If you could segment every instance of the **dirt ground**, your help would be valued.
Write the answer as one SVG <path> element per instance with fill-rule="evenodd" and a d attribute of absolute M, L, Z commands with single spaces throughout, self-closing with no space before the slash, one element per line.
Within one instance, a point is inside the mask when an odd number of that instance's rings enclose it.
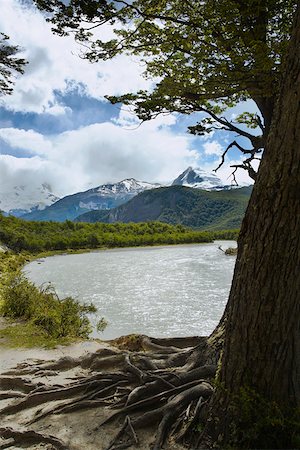
<path fill-rule="evenodd" d="M 54 414 L 29 425 L 28 424 L 41 407 L 28 408 L 10 415 L 1 415 L 1 409 L 7 405 L 17 402 L 19 398 L 0 398 L 0 449 L 7 448 L 16 450 L 25 448 L 33 450 L 43 449 L 54 450 L 58 447 L 48 443 L 29 445 L 31 444 L 10 445 L 10 440 L 4 437 L 4 429 L 10 427 L 17 431 L 32 430 L 43 434 L 54 436 L 64 442 L 69 450 L 103 450 L 109 448 L 110 443 L 122 425 L 124 417 L 98 428 L 100 423 L 111 414 L 111 409 L 104 407 L 100 407 L 84 410 L 70 414 Z M 29 373 L 28 369 L 32 368 L 44 361 L 56 361 L 60 358 L 67 357 L 77 358 L 90 353 L 99 352 L 110 347 L 108 343 L 95 341 L 86 341 L 67 346 L 60 346 L 55 349 L 47 350 L 39 348 L 29 349 L 13 349 L 0 346 L 0 393 L 5 390 L 5 379 L 9 378 L 16 382 L 20 378 L 34 384 L 41 383 L 50 386 L 65 386 L 76 379 L 85 377 L 88 372 L 79 366 L 67 370 L 54 373 L 40 371 Z M 138 443 L 131 449 L 150 449 L 154 438 L 154 430 L 150 427 L 141 431 L 138 435 Z M 184 447 L 175 444 L 166 444 L 165 448 L 171 450 L 180 450 Z M 57 406 L 59 402 L 52 401 L 47 407 Z M 16 390 L 16 395 L 24 395 Z"/>

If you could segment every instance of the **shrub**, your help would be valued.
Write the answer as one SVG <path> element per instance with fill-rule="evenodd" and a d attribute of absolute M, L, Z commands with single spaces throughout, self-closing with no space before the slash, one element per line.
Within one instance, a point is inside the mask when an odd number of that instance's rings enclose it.
<path fill-rule="evenodd" d="M 96 308 L 92 305 L 82 304 L 78 301 L 70 297 L 60 300 L 51 286 L 47 286 L 43 288 L 38 288 L 32 283 L 19 271 L 15 274 L 12 274 L 8 276 L 2 289 L 2 298 L 1 313 L 7 317 L 25 319 L 40 327 L 50 336 L 55 338 L 66 337 L 87 337 L 92 332 L 90 322 L 87 316 L 88 313 L 96 312 Z"/>
<path fill-rule="evenodd" d="M 5 281 L 2 291 L 2 297 L 3 303 L 1 309 L 3 315 L 8 317 L 29 319 L 33 313 L 34 303 L 39 301 L 39 293 L 37 288 L 32 283 L 28 282 L 21 272 L 17 271 L 17 273 L 10 274 Z"/>

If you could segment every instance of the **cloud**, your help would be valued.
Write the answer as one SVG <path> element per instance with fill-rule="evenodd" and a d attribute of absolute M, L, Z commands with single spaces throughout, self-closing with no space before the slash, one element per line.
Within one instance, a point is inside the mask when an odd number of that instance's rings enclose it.
<path fill-rule="evenodd" d="M 187 134 L 173 134 L 172 129 L 177 117 L 173 115 L 159 117 L 155 120 L 138 125 L 131 120 L 132 116 L 121 110 L 119 120 L 94 124 L 52 136 L 44 136 L 32 130 L 27 131 L 13 128 L 0 129 L 0 138 L 13 149 L 20 149 L 20 157 L 0 155 L 0 192 L 16 185 L 31 183 L 37 186 L 46 183 L 51 185 L 55 194 L 61 196 L 81 191 L 109 182 L 116 182 L 129 177 L 133 177 L 139 180 L 166 183 L 170 182 L 189 166 L 200 167 L 211 172 L 217 167 L 219 159 L 208 159 L 209 155 L 218 156 L 223 147 L 217 141 L 205 142 L 202 155 L 194 148 L 199 139 Z M 226 184 L 232 183 L 232 164 L 240 164 L 243 159 L 235 156 L 231 161 L 228 156 L 224 165 L 218 170 L 217 175 Z M 239 170 L 235 175 L 240 184 L 250 184 L 251 180 L 245 171 Z M 30 157 L 21 156 L 24 149 L 30 153 Z"/>
<path fill-rule="evenodd" d="M 53 166 L 52 162 L 44 160 L 38 156 L 30 158 L 18 158 L 8 155 L 0 155 L 0 192 L 9 192 L 15 186 L 23 186 L 38 187 L 49 180 L 49 174 L 58 169 L 58 166 Z M 55 176 L 59 176 L 58 172 Z M 55 185 L 54 188 L 55 193 Z"/>
<path fill-rule="evenodd" d="M 207 170 L 215 169 L 223 148 L 216 133 L 202 140 L 181 132 L 190 118 L 181 118 L 178 122 L 178 116 L 173 114 L 166 115 L 141 125 L 137 118 L 128 110 L 122 109 L 117 119 L 109 121 L 114 113 L 103 101 L 104 95 L 116 95 L 149 87 L 152 82 L 141 77 L 143 67 L 132 57 L 121 55 L 113 60 L 92 65 L 78 56 L 82 48 L 75 43 L 72 37 L 61 38 L 52 34 L 50 26 L 39 11 L 31 6 L 30 1 L 14 0 L 1 0 L 0 30 L 10 35 L 13 44 L 22 45 L 24 56 L 29 62 L 25 74 L 17 78 L 13 95 L 0 98 L 0 102 L 6 109 L 5 119 L 0 130 L 1 153 L 10 153 L 0 155 L 0 190 L 4 191 L 16 185 L 49 183 L 57 195 L 61 196 L 87 189 L 109 181 L 114 182 L 128 177 L 164 183 L 169 182 L 189 166 L 200 166 Z M 227 183 L 232 170 L 228 162 L 216 173 Z M 41 135 L 41 128 L 52 134 L 57 130 L 72 130 L 54 135 Z M 112 28 L 106 27 L 100 31 L 106 38 L 112 34 Z M 243 181 L 250 181 L 245 172 L 239 171 L 237 178 Z M 18 117 L 18 122 L 10 120 L 9 113 L 11 118 Z M 232 158 L 239 161 L 237 156 L 231 154 Z M 57 122 L 64 126 L 57 128 Z M 50 127 L 45 127 L 45 120 Z"/>
<path fill-rule="evenodd" d="M 214 156 L 218 156 L 218 157 L 222 155 L 224 151 L 223 147 L 221 145 L 218 141 L 214 140 L 212 141 L 204 142 L 203 147 L 205 155 Z"/>
<path fill-rule="evenodd" d="M 39 184 L 46 182 L 53 186 L 56 194 L 65 195 L 87 189 L 103 183 L 119 181 L 125 178 L 132 177 L 141 180 L 166 183 L 173 179 L 190 165 L 198 166 L 198 152 L 193 149 L 193 137 L 186 135 L 174 135 L 170 130 L 169 125 L 173 124 L 175 119 L 171 117 L 165 117 L 144 124 L 134 130 L 125 127 L 115 123 L 107 122 L 91 125 L 54 136 L 43 136 L 37 132 L 10 128 L 0 130 L 0 136 L 10 147 L 30 150 L 30 158 L 0 155 L 0 174 L 5 172 L 5 176 L 0 178 L 0 187 L 6 185 L 6 187 L 29 182 Z M 124 116 L 120 121 L 124 123 Z"/>
<path fill-rule="evenodd" d="M 28 2 L 24 3 L 17 0 L 1 0 L 0 30 L 11 37 L 12 43 L 22 46 L 23 50 L 22 56 L 26 58 L 29 63 L 26 67 L 25 73 L 16 80 L 15 88 L 12 96 L 1 98 L 1 104 L 13 111 L 44 113 L 46 112 L 55 115 L 60 115 L 65 112 L 64 106 L 60 104 L 56 97 L 55 92 L 60 92 L 64 93 L 81 86 L 83 94 L 100 100 L 105 95 L 115 95 L 144 88 L 150 85 L 150 82 L 141 77 L 142 68 L 139 62 L 128 56 L 122 55 L 111 61 L 106 61 L 93 65 L 79 56 L 82 51 L 82 47 L 74 42 L 72 37 L 62 38 L 51 33 L 51 26 L 37 9 Z M 107 27 L 100 31 L 107 37 L 112 34 L 111 28 Z"/>
<path fill-rule="evenodd" d="M 32 130 L 26 130 L 11 128 L 0 128 L 0 142 L 3 141 L 11 147 L 22 150 L 26 150 L 33 154 L 37 154 L 41 155 L 49 153 L 52 149 L 52 145 L 45 137 L 38 133 Z"/>

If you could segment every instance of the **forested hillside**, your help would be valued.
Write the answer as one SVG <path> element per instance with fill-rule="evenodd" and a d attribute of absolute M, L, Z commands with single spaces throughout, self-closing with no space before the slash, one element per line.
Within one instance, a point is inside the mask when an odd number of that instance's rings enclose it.
<path fill-rule="evenodd" d="M 225 191 L 212 192 L 180 186 L 172 186 L 143 192 L 125 204 L 108 211 L 92 211 L 79 216 L 75 221 L 112 223 L 119 222 L 137 222 L 158 221 L 173 224 L 179 224 L 203 230 L 211 229 L 220 230 L 236 228 L 240 227 L 243 216 L 251 193 L 252 187 L 246 187 Z"/>

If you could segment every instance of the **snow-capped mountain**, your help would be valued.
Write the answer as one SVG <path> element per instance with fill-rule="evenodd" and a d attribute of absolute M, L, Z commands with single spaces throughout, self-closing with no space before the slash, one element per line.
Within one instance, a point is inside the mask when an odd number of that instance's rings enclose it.
<path fill-rule="evenodd" d="M 135 195 L 145 190 L 152 189 L 162 186 L 157 183 L 151 183 L 142 181 L 138 181 L 133 178 L 128 178 L 114 184 L 104 184 L 94 189 L 100 193 L 104 193 L 109 194 L 107 193 L 119 194 L 121 195 L 127 193 L 131 193 Z"/>
<path fill-rule="evenodd" d="M 200 168 L 195 168 L 189 167 L 173 181 L 172 186 L 179 185 L 200 189 L 207 190 L 222 190 L 231 188 L 233 186 L 228 185 L 224 186 L 224 183 L 214 174 L 206 171 Z"/>
<path fill-rule="evenodd" d="M 34 211 L 29 214 L 25 214 L 22 218 L 29 220 L 48 220 L 59 221 L 72 220 L 79 215 L 92 210 L 107 210 L 118 206 L 126 202 L 143 191 L 160 187 L 160 185 L 136 180 L 132 178 L 128 178 L 117 183 L 111 184 L 105 184 L 88 190 L 64 197 L 49 207 L 42 211 Z"/>
<path fill-rule="evenodd" d="M 81 215 L 90 211 L 108 210 L 119 206 L 127 202 L 144 191 L 162 187 L 160 184 L 141 181 L 132 178 L 128 178 L 116 183 L 107 183 L 91 189 L 73 194 L 59 199 L 52 193 L 49 185 L 45 184 L 38 188 L 26 186 L 16 186 L 9 192 L 5 193 L 0 191 L 0 210 L 30 220 L 48 221 L 46 220 L 59 221 L 72 220 Z M 207 172 L 199 168 L 189 167 L 173 181 L 172 186 L 180 185 L 203 190 L 227 190 L 236 186 L 226 185 L 214 174 Z"/>
<path fill-rule="evenodd" d="M 0 210 L 7 214 L 11 214 L 18 217 L 23 215 L 23 214 L 38 210 L 42 210 L 59 200 L 59 197 L 53 193 L 50 184 L 44 183 L 39 186 L 26 186 L 22 185 L 16 186 L 9 190 L 0 189 Z"/>
<path fill-rule="evenodd" d="M 77 196 L 80 194 L 82 198 L 79 204 L 80 208 L 84 208 L 88 210 L 100 210 L 113 208 L 112 203 L 116 203 L 121 204 L 143 191 L 160 187 L 160 185 L 136 180 L 133 178 L 128 178 L 114 184 L 105 184 L 78 194 L 73 194 Z"/>

